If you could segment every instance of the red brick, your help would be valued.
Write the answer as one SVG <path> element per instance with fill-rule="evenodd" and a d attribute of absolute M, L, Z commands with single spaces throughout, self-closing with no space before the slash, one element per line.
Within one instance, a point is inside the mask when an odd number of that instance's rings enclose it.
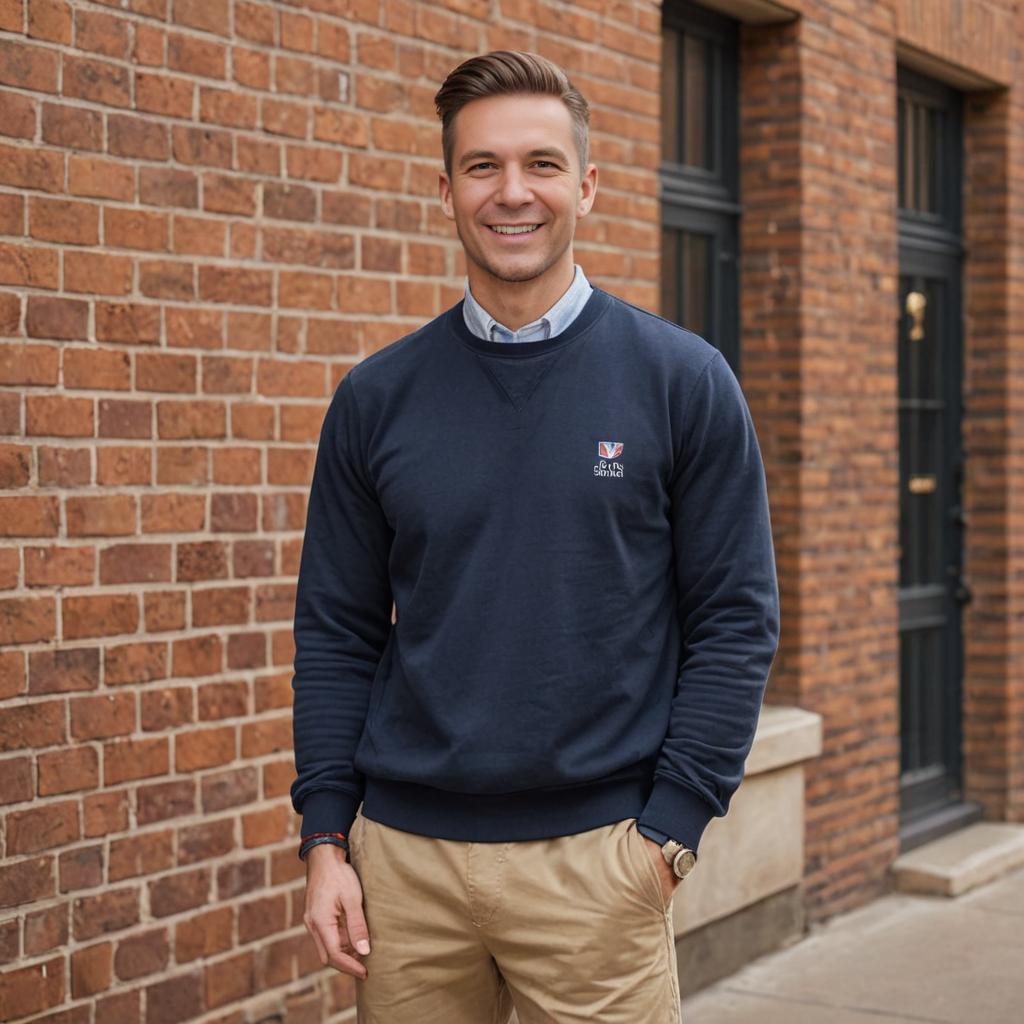
<path fill-rule="evenodd" d="M 194 722 L 193 704 L 194 700 L 193 690 L 186 687 L 149 689 L 141 694 L 141 726 L 144 731 L 163 731 Z"/>
<path fill-rule="evenodd" d="M 160 312 L 158 306 L 135 303 L 120 302 L 118 303 L 97 301 L 95 307 L 95 326 L 97 340 L 136 344 L 141 343 L 152 344 L 160 341 Z"/>
<path fill-rule="evenodd" d="M 94 251 L 85 252 L 65 251 L 64 256 L 64 287 L 66 291 L 105 295 L 124 295 L 132 291 L 132 260 L 125 256 L 116 256 Z"/>
<path fill-rule="evenodd" d="M 98 753 L 93 746 L 76 746 L 69 749 L 38 755 L 38 796 L 44 797 L 82 790 L 97 788 L 99 781 L 99 764 Z"/>
<path fill-rule="evenodd" d="M 160 446 L 157 451 L 157 484 L 191 484 L 196 485 L 206 483 L 209 478 L 209 449 L 197 446 Z"/>
<path fill-rule="evenodd" d="M 51 49 L 0 38 L 0 84 L 31 90 L 53 93 L 57 91 L 58 61 L 58 54 Z"/>
<path fill-rule="evenodd" d="M 0 1003 L 4 1008 L 7 1019 L 13 1020 L 59 1006 L 66 997 L 67 980 L 65 974 L 65 962 L 62 956 L 51 960 L 0 974 Z"/>
<path fill-rule="evenodd" d="M 95 246 L 99 241 L 99 212 L 95 206 L 75 200 L 52 199 L 42 196 L 31 196 L 29 200 L 29 232 L 33 238 L 45 242 L 56 242 L 76 246 Z M 88 310 L 86 303 L 75 300 L 78 305 Z M 62 335 L 47 335 L 42 337 L 66 337 Z M 31 309 L 34 296 L 30 296 L 29 305 Z M 39 333 L 30 330 L 30 335 Z M 86 311 L 86 323 L 89 316 Z"/>
<path fill-rule="evenodd" d="M 204 392 L 221 394 L 234 393 L 251 393 L 253 385 L 253 360 L 245 357 L 224 357 L 204 356 L 202 362 L 202 384 Z"/>
<path fill-rule="evenodd" d="M 309 109 L 305 104 L 286 100 L 278 100 L 263 96 L 260 107 L 260 123 L 263 130 L 272 134 L 306 139 L 309 135 Z"/>
<path fill-rule="evenodd" d="M 255 440 L 272 438 L 274 434 L 274 409 L 270 404 L 238 402 L 231 406 L 232 437 Z"/>
<path fill-rule="evenodd" d="M 239 486 L 257 484 L 261 482 L 262 476 L 260 453 L 258 449 L 218 447 L 213 454 L 213 478 L 216 483 Z"/>
<path fill-rule="evenodd" d="M 229 819 L 215 820 L 180 829 L 178 845 L 178 865 L 190 864 L 221 857 L 232 851 L 234 846 L 233 825 Z"/>
<path fill-rule="evenodd" d="M 291 714 L 274 718 L 264 718 L 257 721 L 244 724 L 242 728 L 242 758 L 260 757 L 277 752 L 289 752 L 293 743 Z"/>
<path fill-rule="evenodd" d="M 226 436 L 226 411 L 223 403 L 210 401 L 176 401 L 166 400 L 157 402 L 158 436 L 162 439 L 207 438 L 222 438 Z"/>
<path fill-rule="evenodd" d="M 215 212 L 247 216 L 253 216 L 257 208 L 257 187 L 255 182 L 236 177 L 212 173 L 208 173 L 204 175 L 203 188 L 203 209 Z"/>
<path fill-rule="evenodd" d="M 0 863 L 0 907 L 15 906 L 25 903 L 31 903 L 53 895 L 55 888 L 53 873 L 53 857 L 35 857 L 31 860 L 19 860 L 12 863 Z M 33 949 L 27 948 L 26 953 L 33 953 Z"/>
<path fill-rule="evenodd" d="M 29 336 L 65 340 L 86 340 L 88 329 L 89 306 L 88 301 L 36 295 L 30 295 L 27 300 L 26 323 L 26 331 Z"/>
<path fill-rule="evenodd" d="M 131 387 L 131 366 L 129 354 L 121 350 L 113 350 L 96 347 L 94 348 L 65 348 L 63 352 L 63 386 L 70 389 L 79 388 L 113 390 L 125 390 Z"/>
<path fill-rule="evenodd" d="M 215 683 L 200 685 L 198 689 L 199 709 L 199 718 L 204 721 L 229 718 L 243 717 L 249 713 L 249 687 L 244 680 L 231 681 L 219 680 Z"/>
<path fill-rule="evenodd" d="M 177 581 L 193 581 L 223 578 L 227 577 L 227 567 L 226 546 L 220 541 L 202 541 L 191 543 L 179 543 L 177 550 Z"/>
<path fill-rule="evenodd" d="M 136 740 L 116 740 L 104 745 L 104 785 L 108 786 L 131 780 L 135 780 L 165 774 L 169 771 L 169 753 L 168 740 L 164 738 Z"/>
<path fill-rule="evenodd" d="M 107 836 L 116 832 L 124 831 L 128 828 L 129 812 L 127 790 L 112 792 L 105 792 L 83 797 L 83 824 L 84 834 L 88 837 Z M 140 817 L 140 824 L 144 823 Z"/>
<path fill-rule="evenodd" d="M 140 824 L 147 824 L 183 815 L 192 815 L 196 809 L 196 801 L 195 796 L 196 784 L 195 780 L 189 779 L 138 787 L 138 818 Z"/>
<path fill-rule="evenodd" d="M 254 967 L 254 955 L 251 949 L 206 966 L 205 981 L 206 1004 L 212 1007 L 222 1006 L 253 995 L 256 990 Z"/>
<path fill-rule="evenodd" d="M 185 593 L 170 591 L 160 592 L 147 592 L 144 596 L 145 629 L 147 633 L 155 633 L 183 629 L 185 625 Z"/>
<path fill-rule="evenodd" d="M 123 939 L 119 942 L 114 964 L 117 977 L 122 980 L 130 980 L 155 973 L 167 967 L 170 959 L 170 950 L 167 931 L 163 929 L 157 929 Z"/>
<path fill-rule="evenodd" d="M 56 628 L 55 605 L 53 597 L 18 597 L 0 599 L 0 644 L 30 643 L 37 641 L 48 641 L 54 637 Z"/>
<path fill-rule="evenodd" d="M 85 998 L 106 990 L 110 987 L 112 979 L 112 958 L 113 944 L 104 942 L 76 951 L 71 955 L 71 990 L 73 998 Z"/>
<path fill-rule="evenodd" d="M 312 189 L 301 185 L 269 183 L 264 186 L 263 197 L 263 212 L 265 216 L 280 219 L 306 221 L 313 221 L 316 215 L 316 194 Z"/>
<path fill-rule="evenodd" d="M 59 512 L 58 499 L 53 496 L 25 496 L 0 497 L 0 536 L 56 536 L 59 524 Z"/>
<path fill-rule="evenodd" d="M 101 486 L 148 485 L 152 482 L 152 472 L 153 454 L 150 448 L 126 445 L 103 445 L 96 451 L 96 483 Z"/>
<path fill-rule="evenodd" d="M 25 397 L 25 431 L 28 435 L 67 437 L 91 437 L 94 431 L 93 402 L 91 398 L 69 398 L 56 394 L 30 394 Z"/>
<path fill-rule="evenodd" d="M 168 829 L 158 832 L 151 832 L 112 841 L 110 845 L 109 874 L 111 882 L 166 870 L 173 866 L 172 831 Z"/>
<path fill-rule="evenodd" d="M 198 628 L 206 628 L 223 625 L 247 623 L 251 619 L 252 595 L 247 587 L 223 587 L 194 591 L 192 605 L 192 625 Z"/>
<path fill-rule="evenodd" d="M 42 910 L 26 913 L 24 921 L 24 947 L 27 955 L 34 956 L 54 949 L 59 946 L 67 944 L 69 936 L 68 917 L 68 906 L 66 902 Z"/>
<path fill-rule="evenodd" d="M 59 366 L 59 351 L 56 347 L 30 344 L 6 342 L 0 349 L 0 383 L 7 385 L 29 384 L 38 385 L 54 385 L 58 384 Z"/>
<path fill-rule="evenodd" d="M 137 595 L 132 594 L 110 595 L 103 592 L 91 595 L 62 596 L 63 638 L 68 639 L 95 637 L 135 632 L 138 626 L 139 612 Z"/>
<path fill-rule="evenodd" d="M 165 494 L 143 494 L 142 499 L 142 526 L 145 533 L 160 532 L 189 532 L 203 530 L 206 521 L 205 508 L 206 503 L 204 495 L 190 495 L 176 492 Z"/>
<path fill-rule="evenodd" d="M 172 673 L 177 676 L 190 676 L 213 675 L 221 670 L 222 652 L 222 644 L 219 635 L 211 635 L 176 640 L 172 641 Z"/>
<path fill-rule="evenodd" d="M 241 578 L 255 576 L 268 576 L 275 575 L 275 562 L 274 545 L 272 541 L 260 540 L 249 540 L 247 541 L 236 541 L 233 546 L 233 571 L 235 576 Z"/>
<path fill-rule="evenodd" d="M 64 178 L 64 159 L 62 151 L 12 146 L 0 144 L 0 183 L 42 191 L 57 192 L 62 190 Z"/>
<path fill-rule="evenodd" d="M 136 357 L 136 387 L 141 390 L 163 392 L 194 392 L 197 388 L 197 365 L 195 356 L 163 353 L 139 353 Z"/>
<path fill-rule="evenodd" d="M 191 300 L 195 298 L 194 265 L 170 260 L 147 260 L 139 263 L 139 289 L 146 297 L 180 300 Z"/>
<path fill-rule="evenodd" d="M 230 907 L 219 907 L 202 913 L 191 915 L 175 924 L 175 952 L 177 962 L 184 963 L 203 957 L 210 957 L 231 948 L 233 928 L 233 913 Z"/>
<path fill-rule="evenodd" d="M 247 848 L 252 848 L 280 842 L 287 838 L 292 813 L 287 807 L 282 806 L 243 815 L 242 820 L 243 845 Z"/>
<path fill-rule="evenodd" d="M 66 53 L 62 55 L 63 66 L 62 79 L 64 96 L 89 100 L 102 105 L 126 108 L 130 106 L 130 75 L 126 67 L 95 59 L 78 57 Z"/>
<path fill-rule="evenodd" d="M 104 659 L 104 681 L 109 686 L 140 683 L 166 678 L 167 674 L 167 645 L 162 641 L 124 643 L 106 648 Z"/>
<path fill-rule="evenodd" d="M 5 97 L 4 103 L 0 108 L 0 134 L 16 138 L 30 139 L 35 137 L 38 105 L 37 101 L 33 98 L 12 93 L 8 93 Z"/>
<path fill-rule="evenodd" d="M 67 547 L 53 545 L 46 547 L 28 547 L 24 548 L 25 582 L 27 586 L 89 585 L 94 582 L 95 568 L 95 548 L 91 546 Z"/>
<path fill-rule="evenodd" d="M 198 179 L 194 172 L 164 167 L 144 167 L 139 169 L 139 201 L 152 205 L 194 208 L 198 205 Z"/>
<path fill-rule="evenodd" d="M 194 128 L 175 125 L 172 129 L 172 146 L 175 159 L 182 163 L 228 168 L 232 167 L 232 134 L 227 131 L 204 128 Z"/>
<path fill-rule="evenodd" d="M 0 708 L 0 751 L 49 746 L 65 742 L 66 736 L 64 721 L 64 702 L 60 700 Z"/>
<path fill-rule="evenodd" d="M 204 301 L 244 305 L 271 306 L 272 276 L 269 271 L 225 266 L 205 266 L 199 268 L 199 297 Z"/>
<path fill-rule="evenodd" d="M 76 800 L 69 800 L 21 811 L 11 811 L 6 818 L 6 851 L 8 855 L 26 854 L 59 847 L 75 841 L 80 837 Z"/>
<path fill-rule="evenodd" d="M 167 251 L 169 244 L 169 222 L 166 214 L 152 213 L 146 211 L 106 207 L 103 212 L 104 236 L 105 244 L 109 246 L 156 251 Z"/>
<path fill-rule="evenodd" d="M 58 146 L 74 149 L 97 150 L 103 149 L 103 121 L 101 113 L 86 108 L 62 105 L 57 103 L 46 102 L 42 106 L 42 141 Z"/>
<path fill-rule="evenodd" d="M 292 448 L 278 448 L 267 450 L 267 483 L 282 486 L 292 485 L 307 487 L 311 479 L 315 452 L 310 451 L 299 454 Z"/>
<path fill-rule="evenodd" d="M 175 770 L 180 773 L 189 773 L 230 763 L 237 755 L 236 729 L 233 725 L 220 728 L 209 728 L 176 734 L 175 739 Z"/>
<path fill-rule="evenodd" d="M 99 423 L 98 436 L 106 438 L 150 438 L 152 434 L 152 403 L 144 401 L 105 399 L 99 399 Z"/>
<path fill-rule="evenodd" d="M 58 279 L 58 254 L 52 250 L 0 243 L 0 283 L 42 288 L 56 288 Z"/>
<path fill-rule="evenodd" d="M 132 495 L 87 495 L 83 496 L 69 496 L 66 500 L 67 531 L 69 536 L 111 536 L 135 533 L 137 526 L 136 501 Z"/>
<path fill-rule="evenodd" d="M 202 77 L 222 79 L 225 77 L 226 60 L 226 49 L 222 44 L 192 36 L 169 32 L 167 44 L 167 64 L 170 69 Z"/>
<path fill-rule="evenodd" d="M 100 584 L 144 583 L 170 581 L 171 576 L 171 545 L 128 543 L 130 544 L 116 544 L 104 549 L 100 553 Z"/>
<path fill-rule="evenodd" d="M 14 803 L 26 802 L 34 798 L 32 768 L 32 759 L 28 757 L 7 758 L 0 763 L 0 805 Z M 17 652 L 8 652 L 12 654 Z"/>
<path fill-rule="evenodd" d="M 74 699 L 70 702 L 71 724 L 71 733 L 76 740 L 92 740 L 130 734 L 135 728 L 135 698 L 132 693 L 104 694 L 91 697 Z"/>
<path fill-rule="evenodd" d="M 77 941 L 87 941 L 101 935 L 126 929 L 138 923 L 140 918 L 139 892 L 134 886 L 106 891 L 96 895 L 77 897 L 72 904 L 72 932 Z"/>
<path fill-rule="evenodd" d="M 141 111 L 180 118 L 190 118 L 192 113 L 195 89 L 195 84 L 186 79 L 173 76 L 162 75 L 146 72 L 135 72 L 136 108 Z"/>
<path fill-rule="evenodd" d="M 200 119 L 205 122 L 236 128 L 256 128 L 258 121 L 258 109 L 255 97 L 229 90 L 203 87 L 200 90 Z"/>
<path fill-rule="evenodd" d="M 227 232 L 225 223 L 208 218 L 176 215 L 173 222 L 173 249 L 175 253 L 218 256 L 224 254 Z"/>
<path fill-rule="evenodd" d="M 103 882 L 104 860 L 104 852 L 101 843 L 90 847 L 82 847 L 62 852 L 58 858 L 59 888 L 62 893 L 101 886 Z"/>
<path fill-rule="evenodd" d="M 69 161 L 68 181 L 70 194 L 75 195 L 122 200 L 130 200 L 134 194 L 134 171 L 132 167 L 119 162 L 87 157 L 81 157 L 71 154 Z"/>
<path fill-rule="evenodd" d="M 34 651 L 29 653 L 29 693 L 34 694 L 95 690 L 99 685 L 99 651 L 95 648 L 80 648 Z"/>
<path fill-rule="evenodd" d="M 32 473 L 32 449 L 26 444 L 0 444 L 0 487 L 9 488 L 26 486 Z"/>
<path fill-rule="evenodd" d="M 154 917 L 158 918 L 193 910 L 206 904 L 210 893 L 211 876 L 208 867 L 182 872 L 177 872 L 148 884 L 150 908 Z"/>
<path fill-rule="evenodd" d="M 80 9 L 75 12 L 75 44 L 77 48 L 98 53 L 110 57 L 124 59 L 128 56 L 129 46 L 129 24 L 125 19 L 105 13 Z"/>
<path fill-rule="evenodd" d="M 86 448 L 63 448 L 46 445 L 39 445 L 37 450 L 39 481 L 40 486 L 76 487 L 90 483 L 92 478 L 90 451 Z"/>

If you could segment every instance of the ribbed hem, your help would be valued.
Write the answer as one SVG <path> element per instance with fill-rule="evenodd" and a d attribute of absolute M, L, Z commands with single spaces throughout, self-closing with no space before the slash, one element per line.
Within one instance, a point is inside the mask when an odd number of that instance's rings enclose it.
<path fill-rule="evenodd" d="M 368 818 L 394 828 L 438 838 L 475 842 L 525 841 L 575 834 L 638 815 L 651 791 L 652 780 L 648 766 L 643 777 L 607 779 L 568 788 L 531 790 L 508 794 L 471 794 L 451 792 L 413 783 L 367 777 L 362 813 Z"/>
<path fill-rule="evenodd" d="M 335 790 L 316 790 L 306 797 L 302 806 L 302 821 L 301 836 L 308 836 L 314 833 L 339 832 L 347 837 L 360 802 L 346 793 Z"/>
<path fill-rule="evenodd" d="M 713 808 L 692 789 L 677 784 L 662 776 L 658 776 L 645 806 L 638 817 L 638 825 L 643 824 L 666 834 L 697 852 L 700 839 L 714 812 Z"/>

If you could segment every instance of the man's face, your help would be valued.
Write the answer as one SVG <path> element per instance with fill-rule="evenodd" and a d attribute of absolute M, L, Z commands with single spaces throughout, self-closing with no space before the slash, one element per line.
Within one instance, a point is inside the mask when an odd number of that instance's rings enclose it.
<path fill-rule="evenodd" d="M 581 171 L 569 109 L 555 96 L 520 94 L 482 98 L 469 103 L 456 114 L 451 174 L 441 173 L 439 184 L 443 213 L 455 223 L 469 263 L 501 282 L 522 282 L 535 279 L 573 259 L 571 246 L 577 220 L 590 210 L 596 193 L 597 172 L 593 164 Z"/>

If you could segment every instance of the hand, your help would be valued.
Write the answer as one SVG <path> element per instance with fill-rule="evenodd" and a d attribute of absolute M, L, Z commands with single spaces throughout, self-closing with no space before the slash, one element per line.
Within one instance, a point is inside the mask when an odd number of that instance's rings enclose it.
<path fill-rule="evenodd" d="M 663 901 L 666 908 L 681 880 L 677 876 L 662 854 L 660 844 L 641 834 L 645 842 L 645 846 L 654 860 L 656 870 L 661 881 Z"/>
<path fill-rule="evenodd" d="M 356 947 L 365 941 L 365 953 L 369 952 L 369 937 L 363 909 L 363 894 L 358 874 L 347 861 L 344 848 L 325 843 L 313 847 L 306 856 L 307 876 L 305 909 L 303 920 L 314 940 L 321 963 L 364 980 L 369 973 L 359 957 L 363 955 Z"/>

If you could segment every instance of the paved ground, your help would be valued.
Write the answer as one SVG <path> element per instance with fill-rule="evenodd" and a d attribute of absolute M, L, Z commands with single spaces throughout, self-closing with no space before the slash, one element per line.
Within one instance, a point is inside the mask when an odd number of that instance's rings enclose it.
<path fill-rule="evenodd" d="M 683 1002 L 683 1024 L 947 1024 L 1021 1024 L 1024 1020 L 1024 868 L 955 899 L 893 893 L 829 922 L 793 946 L 761 958 Z"/>

